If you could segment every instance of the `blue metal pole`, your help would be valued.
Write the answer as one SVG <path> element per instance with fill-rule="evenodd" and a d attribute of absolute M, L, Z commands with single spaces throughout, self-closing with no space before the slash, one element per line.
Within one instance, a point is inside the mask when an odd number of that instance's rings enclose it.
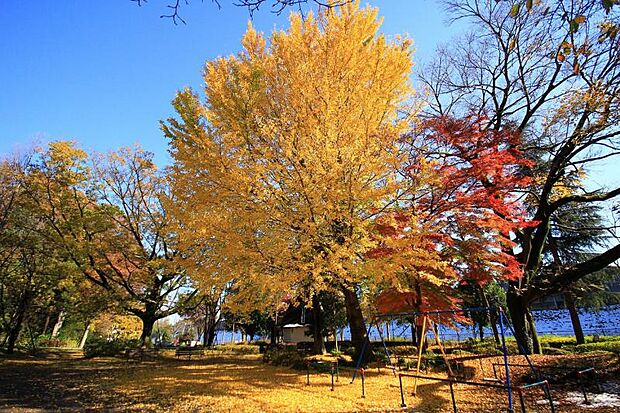
<path fill-rule="evenodd" d="M 389 363 L 395 377 L 396 375 L 395 368 L 391 358 L 391 356 L 384 339 L 383 337 L 382 330 L 379 326 L 378 322 L 376 322 L 376 324 L 379 334 L 384 350 L 385 353 L 388 358 Z"/>
<path fill-rule="evenodd" d="M 354 371 L 352 379 L 350 383 L 352 384 L 354 381 L 363 359 L 364 354 L 368 343 L 370 341 L 369 334 L 371 330 L 373 324 L 372 320 L 369 324 L 366 334 L 366 340 L 365 340 L 361 350 L 360 355 L 357 362 L 356 367 Z"/>
<path fill-rule="evenodd" d="M 506 384 L 508 395 L 508 412 L 513 413 L 513 397 L 510 379 L 507 350 L 505 337 L 504 324 L 503 317 L 504 317 L 502 308 L 498 306 L 497 310 L 499 314 L 499 320 L 500 328 L 503 350 L 503 355 L 505 368 Z"/>

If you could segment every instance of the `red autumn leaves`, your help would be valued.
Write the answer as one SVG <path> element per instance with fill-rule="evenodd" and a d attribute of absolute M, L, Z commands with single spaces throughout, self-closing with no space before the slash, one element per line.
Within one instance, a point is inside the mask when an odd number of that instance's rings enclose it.
<path fill-rule="evenodd" d="M 492 280 L 506 280 L 521 277 L 521 269 L 513 254 L 511 236 L 530 223 L 525 223 L 521 195 L 531 182 L 527 172 L 532 163 L 520 153 L 521 134 L 513 130 L 492 130 L 484 117 L 469 116 L 461 119 L 439 117 L 426 120 L 420 132 L 411 137 L 412 166 L 407 169 L 411 180 L 418 180 L 421 162 L 428 162 L 436 178 L 415 191 L 409 203 L 403 203 L 377 220 L 376 229 L 380 245 L 368 254 L 372 258 L 395 261 L 402 255 L 418 256 L 421 260 L 410 259 L 396 270 L 401 272 L 397 292 L 384 294 L 378 303 L 380 312 L 431 310 L 453 308 L 459 303 L 454 290 L 460 284 L 473 283 L 484 285 Z M 442 260 L 443 266 L 431 260 Z"/>

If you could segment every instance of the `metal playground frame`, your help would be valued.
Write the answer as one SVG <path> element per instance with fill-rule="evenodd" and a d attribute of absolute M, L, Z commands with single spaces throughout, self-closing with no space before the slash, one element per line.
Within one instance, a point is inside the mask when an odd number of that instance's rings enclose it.
<path fill-rule="evenodd" d="M 454 384 L 460 384 L 501 389 L 506 391 L 508 412 L 513 413 L 515 405 L 514 397 L 516 392 L 519 399 L 520 411 L 526 412 L 525 400 L 523 394 L 526 389 L 537 387 L 542 387 L 551 408 L 551 412 L 556 413 L 547 380 L 542 380 L 539 373 L 523 350 L 523 346 L 517 341 L 519 348 L 524 355 L 532 372 L 537 379 L 535 383 L 514 387 L 511 383 L 510 374 L 510 366 L 506 343 L 506 327 L 510 328 L 514 337 L 514 331 L 508 321 L 501 307 L 475 307 L 450 310 L 444 310 L 378 314 L 371 318 L 366 334 L 366 339 L 360 353 L 351 381 L 353 384 L 359 371 L 362 377 L 362 394 L 365 395 L 364 384 L 364 370 L 360 368 L 364 359 L 364 355 L 370 342 L 370 331 L 376 327 L 389 363 L 388 368 L 392 369 L 394 376 L 397 376 L 396 368 L 392 362 L 392 357 L 384 340 L 382 331 L 378 324 L 380 320 L 402 318 L 415 318 L 422 317 L 420 339 L 418 344 L 415 374 L 398 372 L 400 391 L 401 407 L 406 407 L 402 381 L 402 377 L 410 377 L 414 379 L 413 397 L 417 394 L 418 379 L 433 380 L 449 383 L 452 403 L 454 413 L 458 412 L 454 392 Z M 501 366 L 504 371 L 504 376 L 503 380 L 496 377 L 485 379 L 481 382 L 465 380 L 454 374 L 440 338 L 436 322 L 431 318 L 449 314 L 464 314 L 474 312 L 487 312 L 492 323 L 496 319 L 499 326 L 498 332 L 501 338 L 501 346 L 503 362 Z M 440 350 L 448 372 L 448 378 L 434 377 L 420 374 L 422 352 L 425 343 L 428 339 L 428 332 L 432 332 L 436 343 Z M 490 316 L 495 313 L 495 318 Z"/>

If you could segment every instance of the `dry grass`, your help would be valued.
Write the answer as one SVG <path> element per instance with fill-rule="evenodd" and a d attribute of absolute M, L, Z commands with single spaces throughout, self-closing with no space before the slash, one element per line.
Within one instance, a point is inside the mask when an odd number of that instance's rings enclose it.
<path fill-rule="evenodd" d="M 10 409 L 35 411 L 41 409 L 81 410 L 86 409 L 111 409 L 141 411 L 187 411 L 242 412 L 247 411 L 310 412 L 401 411 L 398 379 L 387 370 L 366 372 L 366 398 L 361 398 L 361 380 L 350 385 L 350 372 L 343 372 L 334 392 L 330 391 L 330 375 L 313 373 L 307 386 L 305 372 L 262 364 L 257 355 L 208 355 L 201 359 L 192 361 L 167 359 L 137 363 L 114 359 L 74 360 L 5 360 L 0 363 L 0 409 Z M 413 378 L 404 378 L 408 408 L 415 407 L 415 411 L 432 412 L 451 411 L 449 386 L 446 384 L 421 379 L 417 397 L 411 396 Z M 456 394 L 460 412 L 502 411 L 506 403 L 506 395 L 503 391 L 456 385 Z M 495 359 L 484 360 L 482 371 L 478 361 L 466 362 L 476 369 L 476 380 L 492 373 L 485 371 Z M 560 406 L 559 412 L 580 411 L 569 406 Z M 594 412 L 610 412 L 614 410 L 588 409 Z M 532 394 L 531 403 L 543 396 Z M 541 404 L 540 411 L 548 411 Z"/>

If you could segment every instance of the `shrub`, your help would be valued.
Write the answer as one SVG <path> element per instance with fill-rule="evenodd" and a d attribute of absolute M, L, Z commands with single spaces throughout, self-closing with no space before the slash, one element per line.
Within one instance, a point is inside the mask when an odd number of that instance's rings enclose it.
<path fill-rule="evenodd" d="M 255 344 L 251 344 L 241 343 L 235 344 L 232 343 L 228 344 L 222 344 L 215 347 L 215 349 L 224 352 L 222 353 L 235 354 L 243 354 L 241 355 L 250 354 L 259 354 L 259 345 Z"/>
<path fill-rule="evenodd" d="M 91 335 L 88 339 L 84 347 L 84 354 L 86 358 L 99 357 L 106 357 L 104 356 L 112 357 L 122 355 L 127 348 L 136 348 L 140 346 L 140 341 L 136 339 L 121 339 L 109 340 L 103 337 L 95 335 Z"/>
<path fill-rule="evenodd" d="M 296 347 L 290 346 L 279 346 L 268 349 L 263 356 L 263 362 L 279 366 L 285 366 L 297 369 L 305 369 L 306 365 L 304 358 L 297 350 Z"/>
<path fill-rule="evenodd" d="M 564 355 L 571 354 L 571 351 L 567 350 L 567 349 L 552 347 L 544 347 L 543 350 L 543 354 L 548 355 Z"/>
<path fill-rule="evenodd" d="M 602 341 L 594 343 L 588 343 L 580 345 L 575 346 L 575 351 L 579 353 L 589 353 L 595 351 L 600 351 L 609 352 L 620 355 L 620 340 L 618 341 Z"/>
<path fill-rule="evenodd" d="M 546 347 L 559 349 L 567 345 L 575 345 L 575 338 L 571 336 L 559 336 L 545 335 L 539 337 L 540 342 L 542 347 Z"/>
<path fill-rule="evenodd" d="M 402 345 L 398 346 L 393 346 L 388 348 L 389 352 L 394 355 L 397 356 L 408 356 L 417 355 L 417 348 L 411 345 Z M 382 347 L 380 351 L 383 351 Z"/>
<path fill-rule="evenodd" d="M 46 336 L 39 336 L 36 341 L 37 342 L 37 346 L 42 347 L 66 347 L 67 343 L 63 340 L 59 338 L 50 338 Z"/>

